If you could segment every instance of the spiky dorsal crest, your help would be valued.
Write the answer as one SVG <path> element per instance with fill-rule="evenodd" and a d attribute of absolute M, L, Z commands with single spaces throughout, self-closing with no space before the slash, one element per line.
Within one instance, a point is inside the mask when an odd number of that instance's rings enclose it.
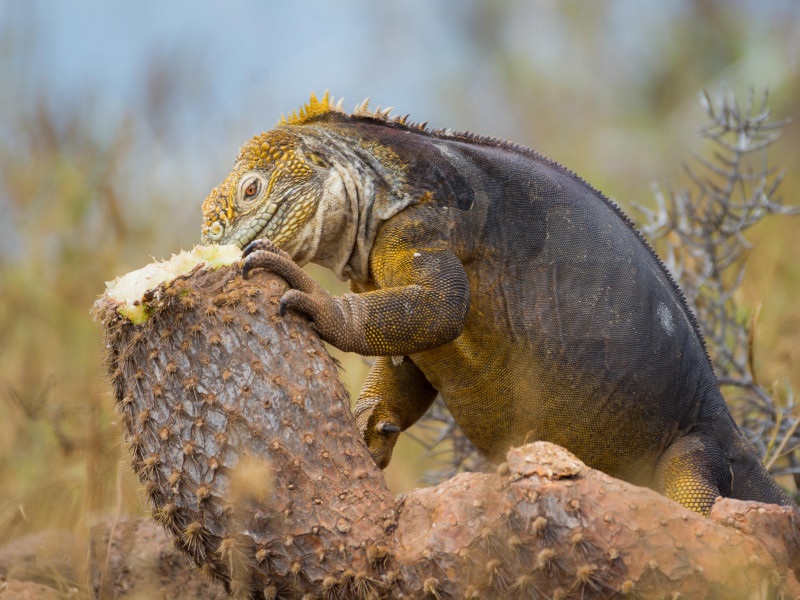
<path fill-rule="evenodd" d="M 343 99 L 340 99 L 337 104 L 327 89 L 322 98 L 318 99 L 314 93 L 311 93 L 309 101 L 298 110 L 294 111 L 288 116 L 282 116 L 278 124 L 281 125 L 298 125 L 306 122 L 314 117 L 331 112 L 337 112 L 346 114 L 342 107 Z"/>
<path fill-rule="evenodd" d="M 369 108 L 370 97 L 356 105 L 352 114 L 348 114 L 343 108 L 343 98 L 336 102 L 327 89 L 322 98 L 318 99 L 316 95 L 312 93 L 308 102 L 299 109 L 292 112 L 288 117 L 284 115 L 279 121 L 278 125 L 301 125 L 308 122 L 318 116 L 330 113 L 338 113 L 349 116 L 371 119 L 386 123 L 395 124 L 427 132 L 427 123 L 418 124 L 409 121 L 409 115 L 397 116 L 390 115 L 394 107 L 389 107 L 382 109 L 379 105 L 374 111 Z"/>

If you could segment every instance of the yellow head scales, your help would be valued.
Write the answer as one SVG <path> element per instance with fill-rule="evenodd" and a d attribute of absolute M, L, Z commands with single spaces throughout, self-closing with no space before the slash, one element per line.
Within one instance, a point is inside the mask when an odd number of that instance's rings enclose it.
<path fill-rule="evenodd" d="M 233 169 L 219 187 L 213 189 L 202 205 L 202 211 L 204 216 L 203 233 L 204 240 L 212 242 L 221 241 L 224 234 L 227 242 L 242 242 L 230 236 L 236 231 L 237 220 L 249 218 L 259 213 L 260 205 L 269 201 L 276 186 L 283 182 L 287 188 L 289 181 L 299 185 L 312 174 L 312 170 L 307 163 L 299 147 L 299 140 L 285 130 L 277 129 L 254 137 L 242 147 Z M 260 195 L 260 202 L 248 205 L 241 200 L 241 188 L 244 177 L 257 172 L 263 180 L 263 191 Z M 296 222 L 299 215 L 293 215 L 293 219 L 286 224 Z"/>

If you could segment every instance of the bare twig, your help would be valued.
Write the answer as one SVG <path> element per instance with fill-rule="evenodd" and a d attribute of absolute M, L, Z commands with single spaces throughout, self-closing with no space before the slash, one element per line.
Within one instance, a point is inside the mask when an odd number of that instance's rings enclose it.
<path fill-rule="evenodd" d="M 721 385 L 737 389 L 739 394 L 728 398 L 743 430 L 765 458 L 767 466 L 776 474 L 798 472 L 796 452 L 800 443 L 798 420 L 791 391 L 787 386 L 782 402 L 778 401 L 778 389 L 768 390 L 760 384 L 755 367 L 755 334 L 760 308 L 756 307 L 749 322 L 734 297 L 745 276 L 745 264 L 751 245 L 744 232 L 768 215 L 798 215 L 800 208 L 785 206 L 777 192 L 784 175 L 768 163 L 767 150 L 776 141 L 787 121 L 772 121 L 766 91 L 758 101 L 753 90 L 742 103 L 728 90 L 722 88 L 714 98 L 705 91 L 700 98 L 710 121 L 701 128 L 701 136 L 710 142 L 712 148 L 695 156 L 697 164 L 685 167 L 693 188 L 656 192 L 656 209 L 637 207 L 645 217 L 641 230 L 656 245 L 684 292 L 706 337 L 707 347 Z"/>

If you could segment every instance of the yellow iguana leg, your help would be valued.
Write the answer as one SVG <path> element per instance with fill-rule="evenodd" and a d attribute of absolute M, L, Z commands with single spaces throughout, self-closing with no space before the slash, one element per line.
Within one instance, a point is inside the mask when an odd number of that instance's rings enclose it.
<path fill-rule="evenodd" d="M 688 435 L 677 440 L 666 450 L 657 463 L 656 474 L 657 489 L 663 494 L 695 512 L 708 515 L 716 498 L 722 495 L 720 475 L 729 473 L 729 466 L 717 447 L 704 442 L 698 435 Z"/>
<path fill-rule="evenodd" d="M 359 395 L 358 401 L 354 410 L 358 426 L 376 463 L 380 468 L 384 468 L 389 464 L 394 446 L 401 431 L 407 429 L 426 412 L 438 394 L 415 364 L 407 358 L 379 357 L 371 369 Z"/>

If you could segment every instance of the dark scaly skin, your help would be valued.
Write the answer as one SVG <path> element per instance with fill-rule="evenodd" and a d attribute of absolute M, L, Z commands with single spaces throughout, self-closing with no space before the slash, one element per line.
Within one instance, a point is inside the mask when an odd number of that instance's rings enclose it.
<path fill-rule="evenodd" d="M 307 314 L 325 340 L 342 349 L 378 357 L 365 383 L 354 412 L 375 461 L 385 468 L 399 433 L 421 418 L 439 392 L 469 439 L 490 459 L 501 460 L 509 447 L 543 439 L 565 446 L 592 467 L 637 484 L 651 486 L 693 510 L 707 514 L 717 495 L 791 505 L 740 433 L 719 390 L 702 338 L 682 295 L 657 258 L 623 214 L 610 201 L 571 172 L 528 149 L 493 139 L 428 130 L 361 109 L 347 116 L 330 105 L 327 96 L 245 146 L 231 175 L 204 202 L 204 241 L 244 245 L 265 235 L 245 249 L 244 271 L 265 267 L 285 277 L 292 287 L 281 300 L 284 306 Z M 291 260 L 320 262 L 351 282 L 353 293 L 333 298 Z M 254 209 L 276 205 L 275 217 L 255 225 Z M 251 196 L 244 192 L 255 176 L 264 184 Z"/>

